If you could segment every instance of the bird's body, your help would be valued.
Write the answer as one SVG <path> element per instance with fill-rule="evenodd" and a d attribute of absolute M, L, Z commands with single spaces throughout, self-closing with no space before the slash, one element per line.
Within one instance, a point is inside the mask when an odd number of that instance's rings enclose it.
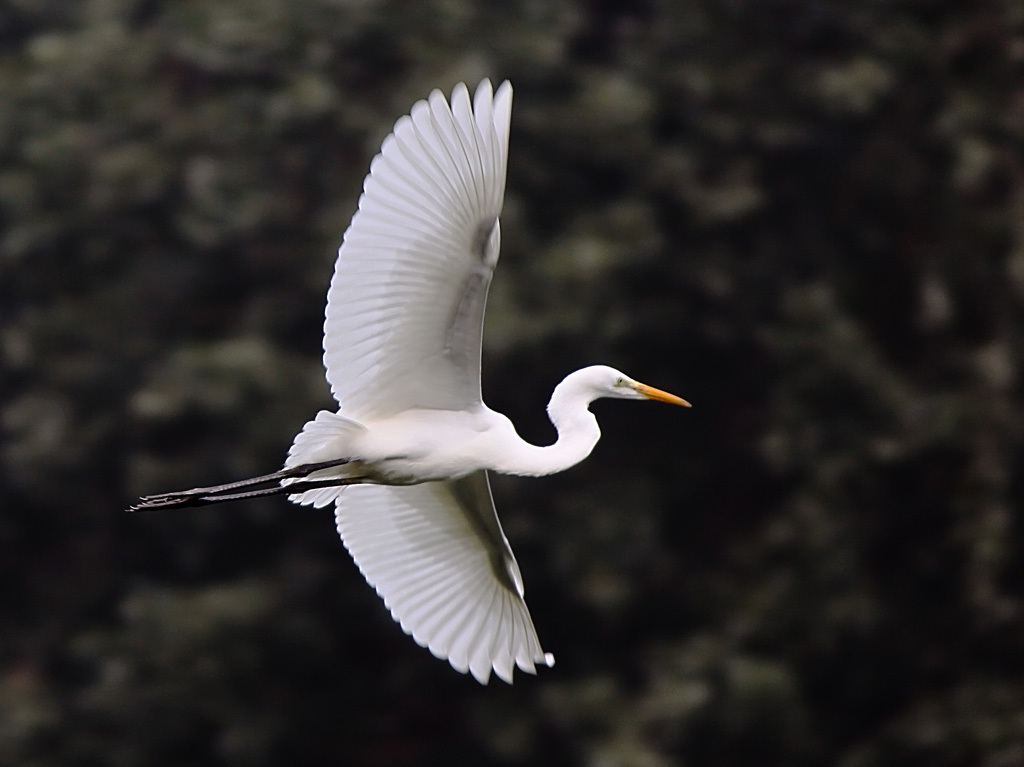
<path fill-rule="evenodd" d="M 549 446 L 535 446 L 521 439 L 510 419 L 480 403 L 464 410 L 412 409 L 362 423 L 325 411 L 308 424 L 294 445 L 285 466 L 317 463 L 343 457 L 359 456 L 348 464 L 308 475 L 312 478 L 362 476 L 383 484 L 405 484 L 461 478 L 476 471 L 489 470 L 512 475 L 539 476 L 563 471 L 586 458 L 601 437 L 597 420 L 585 405 L 601 396 L 609 396 L 596 385 L 605 384 L 613 389 L 617 380 L 623 388 L 632 381 L 610 367 L 595 366 L 577 371 L 562 382 L 553 394 L 548 413 L 559 432 L 559 441 Z M 325 494 L 321 493 L 316 503 L 323 506 Z"/>
<path fill-rule="evenodd" d="M 347 473 L 356 473 L 384 484 L 405 484 L 461 478 L 477 470 L 494 468 L 492 458 L 514 429 L 507 419 L 482 405 L 468 411 L 448 411 L 429 409 L 408 410 L 391 417 L 366 423 L 362 429 L 354 430 L 325 448 L 324 460 L 349 455 L 360 456 L 356 466 L 347 467 Z M 289 459 L 291 463 L 315 462 L 304 457 L 299 461 Z"/>
<path fill-rule="evenodd" d="M 346 456 L 360 456 L 357 461 L 333 470 L 339 476 L 364 476 L 383 484 L 409 484 L 460 478 L 479 470 L 497 470 L 501 464 L 504 473 L 525 475 L 545 473 L 529 459 L 545 448 L 536 448 L 521 440 L 509 419 L 483 405 L 464 411 L 447 411 L 431 409 L 410 410 L 347 430 L 311 454 L 297 452 L 287 465 L 325 461 Z M 310 476 L 314 478 L 330 476 L 331 469 Z M 518 455 L 509 455 L 510 446 Z"/>
<path fill-rule="evenodd" d="M 562 471 L 587 458 L 601 435 L 588 404 L 599 397 L 653 400 L 688 406 L 684 400 L 636 382 L 613 368 L 595 365 L 570 374 L 555 389 L 547 409 L 559 439 L 543 448 L 522 441 L 509 419 L 484 405 L 480 391 L 480 354 L 486 294 L 498 259 L 512 93 L 507 81 L 495 93 L 485 79 L 471 102 L 464 84 L 453 89 L 451 106 L 437 90 L 398 121 L 371 165 L 357 211 L 340 248 L 328 296 L 324 344 L 326 375 L 340 407 L 337 413 L 322 411 L 297 435 L 281 472 L 225 485 L 146 497 L 135 509 L 189 506 L 284 492 L 297 503 L 319 507 L 334 504 L 339 534 L 369 583 L 374 586 L 405 631 L 434 654 L 485 683 L 492 671 L 510 683 L 514 666 L 533 673 L 537 663 L 552 665 L 553 657 L 542 650 L 525 603 L 522 577 L 493 507 L 486 472 L 536 476 Z M 246 489 L 268 481 L 275 486 L 259 490 Z"/>

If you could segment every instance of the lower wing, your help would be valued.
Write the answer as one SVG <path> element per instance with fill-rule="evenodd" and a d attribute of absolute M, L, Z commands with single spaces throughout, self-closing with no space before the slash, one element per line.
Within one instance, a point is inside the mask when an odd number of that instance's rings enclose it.
<path fill-rule="evenodd" d="M 514 666 L 533 674 L 537 664 L 553 665 L 553 657 L 543 651 L 524 600 L 520 572 L 495 514 L 485 471 L 461 479 L 407 486 L 353 485 L 337 498 L 336 525 L 345 545 L 368 582 L 377 590 L 396 621 L 416 642 L 463 673 L 468 672 L 485 685 L 492 671 L 511 684 Z"/>

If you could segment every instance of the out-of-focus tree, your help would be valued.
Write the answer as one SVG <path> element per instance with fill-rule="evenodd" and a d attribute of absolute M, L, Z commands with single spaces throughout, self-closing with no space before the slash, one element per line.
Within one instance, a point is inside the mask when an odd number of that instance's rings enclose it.
<path fill-rule="evenodd" d="M 1021 367 L 1024 362 L 1024 13 L 1015 1 L 849 3 L 830 0 L 404 3 L 399 0 L 21 1 L 0 7 L 0 574 L 7 588 L 0 632 L 0 764 L 106 764 L 511 764 L 1010 765 L 1024 762 Z M 537 678 L 482 689 L 421 651 L 396 628 L 335 539 L 329 516 L 268 499 L 215 510 L 129 517 L 121 511 L 137 494 L 232 479 L 276 468 L 295 430 L 330 399 L 318 360 L 323 304 L 333 252 L 353 210 L 369 160 L 397 117 L 431 89 L 488 76 L 516 85 L 503 252 L 486 324 L 485 394 L 535 442 L 553 436 L 542 412 L 550 387 L 572 368 L 600 360 L 687 396 L 696 408 L 683 414 L 597 404 L 606 438 L 586 465 L 547 480 L 497 479 L 498 507 L 523 569 L 538 631 L 560 663 Z"/>

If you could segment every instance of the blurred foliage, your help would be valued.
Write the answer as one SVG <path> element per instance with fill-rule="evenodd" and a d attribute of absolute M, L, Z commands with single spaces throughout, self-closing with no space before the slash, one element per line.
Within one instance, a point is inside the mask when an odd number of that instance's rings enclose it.
<path fill-rule="evenodd" d="M 1024 357 L 1024 10 L 1016 0 L 847 2 L 836 0 L 610 0 L 404 3 L 399 0 L 19 0 L 0 6 L 0 571 L 7 585 L 0 635 L 0 763 L 16 765 L 512 764 L 617 765 L 1015 765 L 1024 763 L 1024 424 L 1020 372 Z M 430 657 L 397 629 L 336 541 L 329 517 L 270 499 L 207 511 L 129 517 L 121 511 L 137 494 L 228 480 L 275 469 L 302 422 L 331 401 L 318 362 L 323 303 L 334 250 L 353 210 L 369 160 L 395 120 L 433 87 L 509 77 L 516 87 L 502 264 L 491 295 L 484 376 L 488 400 L 538 443 L 553 436 L 542 410 L 551 386 L 576 366 L 603 361 L 693 400 L 689 413 L 597 403 L 606 438 L 585 465 L 542 480 L 496 478 L 498 505 L 524 572 L 538 633 L 560 663 L 537 678 L 482 689 Z"/>

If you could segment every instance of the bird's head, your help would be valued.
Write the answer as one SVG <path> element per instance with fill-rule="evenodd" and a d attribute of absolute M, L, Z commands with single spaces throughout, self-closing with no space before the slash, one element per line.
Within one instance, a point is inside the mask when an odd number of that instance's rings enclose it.
<path fill-rule="evenodd" d="M 691 406 L 689 402 L 677 396 L 639 382 L 610 366 L 596 365 L 579 370 L 566 379 L 566 383 L 571 379 L 584 390 L 589 389 L 592 394 L 591 400 L 601 397 L 662 402 L 687 407 Z"/>

